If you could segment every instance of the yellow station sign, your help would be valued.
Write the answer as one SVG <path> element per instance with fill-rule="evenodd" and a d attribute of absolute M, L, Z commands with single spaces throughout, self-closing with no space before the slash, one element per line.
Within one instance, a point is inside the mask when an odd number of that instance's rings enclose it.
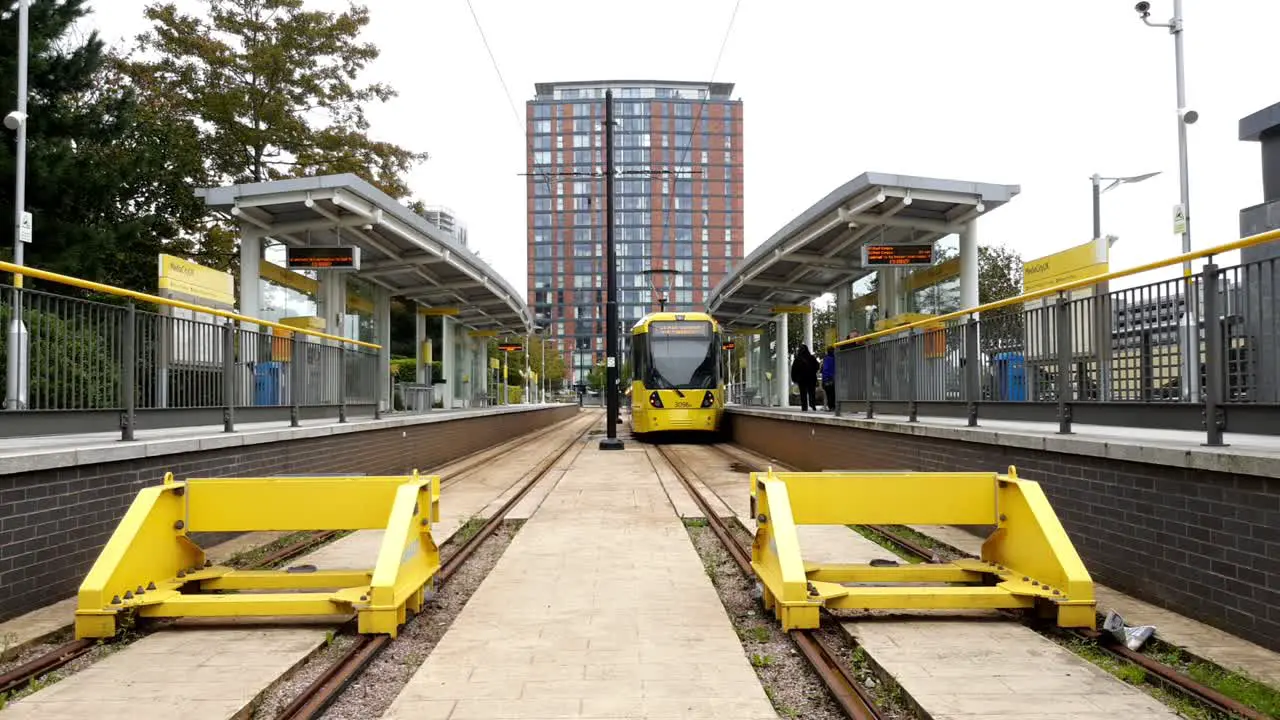
<path fill-rule="evenodd" d="M 1024 280 L 1023 292 L 1033 292 L 1058 285 L 1104 274 L 1109 271 L 1109 245 L 1106 239 L 1102 238 L 1053 254 L 1025 262 L 1023 270 Z"/>
<path fill-rule="evenodd" d="M 172 255 L 162 254 L 159 257 L 159 288 L 215 304 L 230 307 L 235 305 L 234 279 L 231 274 L 212 269 Z"/>

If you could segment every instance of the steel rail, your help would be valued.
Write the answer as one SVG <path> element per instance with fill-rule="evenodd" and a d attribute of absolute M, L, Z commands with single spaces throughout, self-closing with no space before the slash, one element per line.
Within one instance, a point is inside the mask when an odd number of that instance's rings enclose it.
<path fill-rule="evenodd" d="M 280 712 L 277 720 L 309 720 L 319 717 L 341 694 L 351 682 L 362 674 L 392 641 L 389 635 L 362 636 L 340 658 L 311 683 Z M 465 542 L 441 567 L 436 577 L 438 586 L 446 583 L 502 524 L 509 513 L 555 466 L 572 449 L 578 445 L 596 423 L 594 419 L 553 452 L 545 457 L 521 477 L 524 483 L 485 523 L 481 530 Z"/>
<path fill-rule="evenodd" d="M 877 707 L 870 695 L 827 644 L 822 641 L 813 630 L 792 630 L 788 634 L 817 674 L 833 698 L 851 720 L 882 720 L 884 716 Z M 709 526 L 743 574 L 749 578 L 755 577 L 750 558 L 742 544 L 734 539 L 723 519 L 718 516 L 692 482 L 689 469 L 681 458 L 664 446 L 658 446 L 659 452 L 674 471 L 691 497 L 701 510 Z"/>

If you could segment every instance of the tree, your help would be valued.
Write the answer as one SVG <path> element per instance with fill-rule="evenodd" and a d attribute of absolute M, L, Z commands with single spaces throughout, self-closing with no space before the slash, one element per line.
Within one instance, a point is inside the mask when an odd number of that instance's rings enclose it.
<path fill-rule="evenodd" d="M 202 174 L 194 124 L 170 120 L 152 103 L 142 101 L 95 33 L 80 38 L 75 25 L 90 13 L 84 0 L 47 0 L 31 3 L 29 19 L 30 44 L 26 208 L 33 216 L 34 241 L 25 248 L 26 264 L 96 281 L 153 291 L 156 282 L 155 259 L 157 252 L 188 254 L 192 247 L 186 236 L 197 226 L 203 211 L 190 187 Z M 0 26 L 0 97 L 15 98 L 17 2 L 9 1 Z M 11 229 L 15 201 L 11 181 L 0 184 L 0 218 Z M 0 178 L 14 177 L 15 145 L 11 140 L 0 147 Z M 73 292 L 64 286 L 47 284 L 48 291 Z"/>
<path fill-rule="evenodd" d="M 818 353 L 826 344 L 826 333 L 828 329 L 836 327 L 834 302 L 828 302 L 821 304 L 815 302 L 811 308 L 814 323 L 813 336 L 813 347 L 809 348 L 811 352 Z M 804 327 L 805 319 L 803 315 L 791 315 L 788 319 L 788 343 L 789 351 L 793 353 L 804 340 Z"/>
<path fill-rule="evenodd" d="M 357 41 L 370 18 L 367 8 L 354 4 L 341 13 L 304 9 L 304 0 L 202 0 L 206 8 L 201 15 L 180 13 L 174 3 L 154 3 L 144 11 L 154 28 L 140 37 L 141 57 L 128 65 L 132 78 L 154 95 L 168 99 L 177 116 L 200 124 L 200 140 L 212 175 L 217 181 L 254 182 L 310 175 L 352 172 L 399 200 L 410 194 L 404 175 L 426 155 L 369 137 L 365 106 L 372 102 L 384 102 L 395 96 L 393 89 L 381 84 L 358 85 L 357 76 L 380 53 L 375 45 Z"/>
<path fill-rule="evenodd" d="M 979 304 L 986 304 L 1022 294 L 1023 262 L 1019 252 L 1003 246 L 980 246 L 979 251 Z M 986 312 L 981 315 L 981 344 L 983 352 L 992 354 L 1009 350 L 1021 350 L 1024 338 L 1024 315 L 1020 306 L 1014 305 Z"/>

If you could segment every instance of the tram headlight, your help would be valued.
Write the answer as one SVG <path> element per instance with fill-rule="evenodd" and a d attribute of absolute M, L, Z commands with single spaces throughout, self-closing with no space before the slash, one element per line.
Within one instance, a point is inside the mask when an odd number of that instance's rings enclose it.
<path fill-rule="evenodd" d="M 656 391 L 652 391 L 649 397 L 649 401 L 652 407 L 659 409 L 661 409 L 664 407 L 661 400 L 659 393 Z"/>
<path fill-rule="evenodd" d="M 707 391 L 701 404 L 701 408 L 705 409 L 710 408 L 714 405 L 715 399 L 713 394 L 711 391 Z"/>

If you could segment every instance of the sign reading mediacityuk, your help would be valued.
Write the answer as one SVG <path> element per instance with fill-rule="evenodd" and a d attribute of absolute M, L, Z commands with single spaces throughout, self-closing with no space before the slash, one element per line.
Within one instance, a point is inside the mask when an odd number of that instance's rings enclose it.
<path fill-rule="evenodd" d="M 159 254 L 159 290 L 186 296 L 194 302 L 203 302 L 226 309 L 235 305 L 234 279 L 231 274 L 219 271 L 168 254 Z"/>
<path fill-rule="evenodd" d="M 329 270 L 360 270 L 360 248 L 352 246 L 305 246 L 303 247 L 287 247 L 287 268 L 292 269 Z"/>
<path fill-rule="evenodd" d="M 1060 252 L 1031 260 L 1024 263 L 1023 272 L 1023 292 L 1033 292 L 1058 285 L 1104 274 L 1109 272 L 1107 239 L 1103 238 L 1076 246 Z"/>

